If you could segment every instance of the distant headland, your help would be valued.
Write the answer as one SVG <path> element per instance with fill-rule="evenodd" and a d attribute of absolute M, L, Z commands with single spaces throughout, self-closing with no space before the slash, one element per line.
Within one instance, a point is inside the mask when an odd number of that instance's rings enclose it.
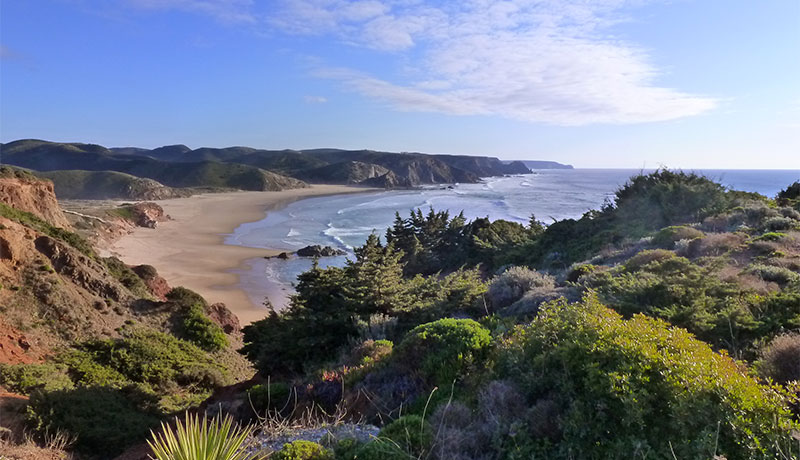
<path fill-rule="evenodd" d="M 150 149 L 133 147 L 109 148 L 96 144 L 51 142 L 42 140 L 25 139 L 0 145 L 3 163 L 27 169 L 54 182 L 56 193 L 60 199 L 158 199 L 185 196 L 200 192 L 241 190 L 256 191 L 273 191 L 307 187 L 309 183 L 351 185 L 385 188 L 411 188 L 428 184 L 453 183 L 476 183 L 483 177 L 531 173 L 530 168 L 539 169 L 573 168 L 551 161 L 503 161 L 495 157 L 364 150 L 348 150 L 329 148 L 302 150 L 266 150 L 247 147 L 205 148 L 192 149 L 184 145 L 173 145 Z"/>

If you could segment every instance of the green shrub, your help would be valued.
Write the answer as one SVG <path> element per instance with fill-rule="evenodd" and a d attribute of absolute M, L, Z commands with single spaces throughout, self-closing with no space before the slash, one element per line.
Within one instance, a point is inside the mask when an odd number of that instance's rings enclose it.
<path fill-rule="evenodd" d="M 686 226 L 669 226 L 661 230 L 654 235 L 652 241 L 654 245 L 670 249 L 674 247 L 675 243 L 681 240 L 691 240 L 705 236 L 703 232 L 694 228 Z"/>
<path fill-rule="evenodd" d="M 643 250 L 629 259 L 625 264 L 625 269 L 631 272 L 637 271 L 649 264 L 657 262 L 662 262 L 665 260 L 676 257 L 675 253 L 671 251 L 662 249 L 656 249 L 654 250 Z"/>
<path fill-rule="evenodd" d="M 43 364 L 4 364 L 0 363 L 0 385 L 2 385 L 11 391 L 27 395 L 32 393 L 35 390 L 50 391 L 61 390 L 68 390 L 73 388 L 74 384 L 67 374 L 67 367 L 62 365 L 49 363 Z"/>
<path fill-rule="evenodd" d="M 357 449 L 353 459 L 360 460 L 410 460 L 412 457 L 394 442 L 384 438 L 377 438 L 361 446 Z M 352 460 L 348 458 L 345 460 Z"/>
<path fill-rule="evenodd" d="M 130 383 L 132 380 L 115 369 L 97 361 L 95 356 L 85 350 L 70 350 L 56 357 L 56 361 L 68 367 L 68 371 L 73 381 L 82 386 L 105 386 L 118 388 Z"/>
<path fill-rule="evenodd" d="M 124 331 L 125 336 L 120 339 L 94 340 L 81 343 L 78 347 L 56 357 L 57 361 L 67 366 L 73 381 L 82 386 L 97 385 L 115 387 L 122 387 L 133 383 L 141 385 L 162 398 L 162 410 L 167 411 L 181 410 L 196 400 L 199 395 L 207 395 L 211 389 L 231 383 L 225 367 L 217 363 L 205 352 L 191 343 L 160 332 L 148 329 L 133 329 Z M 183 391 L 175 392 L 176 387 L 182 387 Z"/>
<path fill-rule="evenodd" d="M 514 266 L 509 268 L 499 275 L 493 278 L 488 289 L 488 298 L 494 310 L 498 310 L 507 307 L 523 297 L 529 291 L 535 288 L 547 288 L 552 289 L 555 285 L 555 281 L 552 276 L 538 272 L 525 267 Z"/>
<path fill-rule="evenodd" d="M 578 265 L 572 266 L 567 275 L 566 280 L 570 282 L 576 282 L 583 276 L 587 275 L 596 271 L 597 270 L 597 266 L 590 264 L 580 264 Z"/>
<path fill-rule="evenodd" d="M 425 378 L 436 384 L 449 384 L 455 379 L 463 376 L 471 366 L 485 358 L 490 347 L 491 337 L 489 331 L 474 320 L 447 318 L 418 326 L 408 333 L 396 350 L 395 357 L 413 369 L 419 369 Z"/>
<path fill-rule="evenodd" d="M 204 298 L 199 294 L 189 289 L 180 286 L 172 288 L 167 294 L 166 297 L 168 301 L 175 303 L 184 308 L 191 308 L 197 305 L 201 305 L 204 309 L 208 305 Z"/>
<path fill-rule="evenodd" d="M 97 454 L 109 458 L 119 453 L 128 446 L 145 438 L 151 428 L 157 426 L 158 418 L 137 406 L 133 401 L 135 399 L 119 390 L 102 387 L 91 387 L 47 392 L 34 392 L 29 401 L 28 410 L 28 420 L 34 430 L 43 435 L 61 430 L 77 438 L 75 446 L 78 450 L 91 454 Z"/>
<path fill-rule="evenodd" d="M 776 197 L 779 202 L 786 202 L 800 199 L 800 181 L 796 181 L 790 185 L 785 189 L 781 190 Z"/>
<path fill-rule="evenodd" d="M 768 219 L 763 223 L 763 227 L 770 231 L 775 232 L 773 231 L 789 230 L 798 227 L 798 221 L 788 217 L 776 216 Z"/>
<path fill-rule="evenodd" d="M 257 413 L 262 414 L 269 410 L 279 410 L 290 405 L 290 400 L 291 388 L 285 383 L 275 382 L 277 383 L 261 384 L 255 385 L 247 391 L 248 396 L 253 408 Z"/>
<path fill-rule="evenodd" d="M 756 241 L 762 241 L 775 242 L 783 239 L 786 235 L 785 233 L 767 232 L 758 237 L 753 240 Z"/>
<path fill-rule="evenodd" d="M 221 327 L 208 318 L 203 309 L 198 303 L 187 310 L 184 314 L 182 322 L 182 332 L 186 338 L 206 351 L 217 351 L 225 348 L 228 344 L 227 337 Z"/>
<path fill-rule="evenodd" d="M 334 454 L 336 460 L 352 460 L 356 458 L 356 453 L 361 445 L 356 439 L 350 438 L 339 440 L 334 447 Z"/>
<path fill-rule="evenodd" d="M 108 272 L 124 286 L 137 296 L 145 298 L 150 298 L 151 294 L 141 278 L 129 267 L 116 257 L 101 258 L 101 260 L 108 270 Z"/>
<path fill-rule="evenodd" d="M 421 417 L 417 415 L 406 415 L 395 420 L 384 427 L 380 432 L 378 437 L 388 439 L 394 442 L 404 450 L 409 453 L 412 458 L 423 458 L 425 453 L 429 451 L 433 440 L 434 434 L 431 425 Z"/>
<path fill-rule="evenodd" d="M 719 455 L 729 458 L 773 458 L 792 450 L 791 430 L 795 428 L 782 394 L 748 376 L 736 362 L 724 355 L 713 352 L 710 347 L 683 330 L 640 314 L 627 321 L 588 296 L 580 303 L 554 302 L 542 307 L 538 316 L 530 325 L 518 328 L 501 350 L 496 373 L 515 382 L 529 401 L 548 400 L 553 407 L 548 411 L 558 422 L 558 443 L 534 436 L 527 443 L 527 448 L 539 458 L 629 458 L 633 452 L 646 453 L 654 458 L 708 458 Z M 525 432 L 526 427 L 519 427 L 516 432 Z"/>
<path fill-rule="evenodd" d="M 780 284 L 784 285 L 786 284 L 800 281 L 800 274 L 794 272 L 786 268 L 761 264 L 753 264 L 748 269 L 749 272 L 758 276 L 767 281 L 771 281 Z"/>
<path fill-rule="evenodd" d="M 269 459 L 280 460 L 335 460 L 333 452 L 325 448 L 320 444 L 309 441 L 299 440 L 284 445 L 281 450 L 272 455 Z"/>
<path fill-rule="evenodd" d="M 377 340 L 368 339 L 356 346 L 351 352 L 348 360 L 350 364 L 354 366 L 372 364 L 391 354 L 393 347 L 393 342 L 385 339 Z"/>
<path fill-rule="evenodd" d="M 159 275 L 155 267 L 150 265 L 144 264 L 142 265 L 138 265 L 133 267 L 132 269 L 141 279 L 146 280 L 150 280 Z"/>

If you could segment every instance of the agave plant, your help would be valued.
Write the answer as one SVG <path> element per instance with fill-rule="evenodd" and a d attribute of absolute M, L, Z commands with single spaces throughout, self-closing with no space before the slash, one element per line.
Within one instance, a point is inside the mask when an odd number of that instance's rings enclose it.
<path fill-rule="evenodd" d="M 155 455 L 154 460 L 252 460 L 262 458 L 258 455 L 247 453 L 243 447 L 246 440 L 252 433 L 252 427 L 241 427 L 235 424 L 230 414 L 224 417 L 219 415 L 209 420 L 205 415 L 201 418 L 197 415 L 187 414 L 184 423 L 177 419 L 175 432 L 163 422 L 160 434 L 151 431 L 152 441 L 148 440 L 148 444 Z"/>

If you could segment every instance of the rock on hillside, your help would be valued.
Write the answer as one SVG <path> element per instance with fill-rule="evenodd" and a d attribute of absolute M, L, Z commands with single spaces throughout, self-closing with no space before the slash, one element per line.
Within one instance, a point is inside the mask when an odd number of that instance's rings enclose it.
<path fill-rule="evenodd" d="M 308 187 L 308 184 L 298 179 L 278 174 L 264 170 L 260 170 L 263 176 L 261 191 L 278 191 L 286 189 L 303 188 Z"/>
<path fill-rule="evenodd" d="M 55 197 L 53 183 L 47 180 L 40 179 L 26 172 L 6 167 L 0 167 L 0 202 L 16 208 L 33 214 L 58 227 L 69 229 L 70 225 L 62 211 Z"/>
<path fill-rule="evenodd" d="M 362 185 L 372 187 L 391 189 L 396 188 L 409 188 L 413 186 L 410 180 L 404 177 L 400 177 L 392 171 L 390 171 L 381 176 L 368 179 L 359 183 Z"/>
<path fill-rule="evenodd" d="M 320 183 L 359 184 L 366 180 L 382 176 L 389 172 L 389 169 L 379 165 L 357 161 L 345 161 L 311 169 L 297 174 L 298 176 L 310 182 Z"/>

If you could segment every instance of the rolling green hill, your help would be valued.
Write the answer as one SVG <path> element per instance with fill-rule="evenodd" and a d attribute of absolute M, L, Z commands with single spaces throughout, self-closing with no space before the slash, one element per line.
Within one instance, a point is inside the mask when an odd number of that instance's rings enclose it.
<path fill-rule="evenodd" d="M 120 154 L 101 146 L 86 144 L 58 143 L 35 140 L 22 140 L 1 145 L 0 150 L 4 163 L 39 171 L 80 170 L 91 171 L 115 171 L 153 180 L 170 187 L 197 187 L 235 189 L 261 191 L 303 187 L 307 184 L 298 180 L 243 164 L 200 161 L 179 163 L 159 160 L 138 154 Z M 138 151 L 133 149 L 125 149 L 129 152 Z"/>
<path fill-rule="evenodd" d="M 37 176 L 51 180 L 54 184 L 56 196 L 60 199 L 118 199 L 141 200 L 155 200 L 187 196 L 192 193 L 188 190 L 169 187 L 151 179 L 137 177 L 129 174 L 113 171 L 58 170 L 54 171 L 35 172 Z"/>

